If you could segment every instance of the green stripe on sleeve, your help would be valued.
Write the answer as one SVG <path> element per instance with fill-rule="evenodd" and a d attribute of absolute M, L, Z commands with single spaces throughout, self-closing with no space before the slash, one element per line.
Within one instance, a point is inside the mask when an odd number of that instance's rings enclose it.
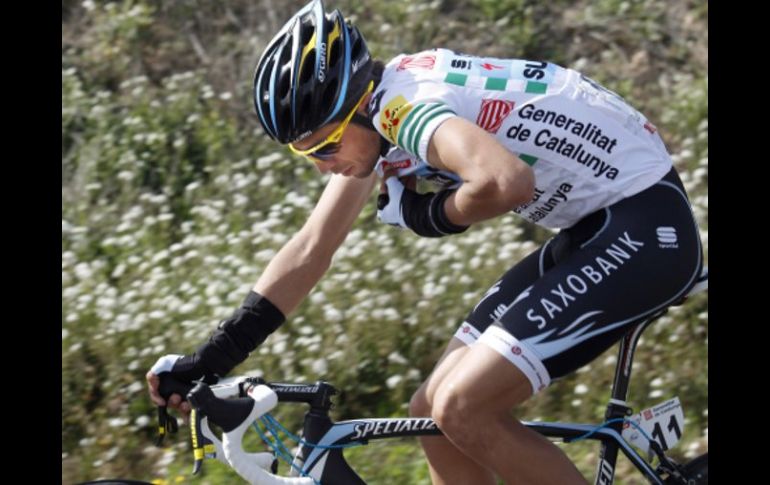
<path fill-rule="evenodd" d="M 419 142 L 425 129 L 430 123 L 434 119 L 439 116 L 445 114 L 452 115 L 456 114 L 453 111 L 441 105 L 441 109 L 434 110 L 430 113 L 426 112 L 421 118 L 416 128 L 417 132 L 411 139 L 411 146 L 413 150 L 412 153 L 419 157 Z"/>

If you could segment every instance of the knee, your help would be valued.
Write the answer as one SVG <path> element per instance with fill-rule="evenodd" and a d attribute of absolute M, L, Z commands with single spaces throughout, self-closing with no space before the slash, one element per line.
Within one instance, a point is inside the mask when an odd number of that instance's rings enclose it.
<path fill-rule="evenodd" d="M 412 417 L 426 417 L 431 416 L 431 406 L 427 397 L 426 386 L 424 383 L 412 396 L 409 403 L 409 415 Z"/>
<path fill-rule="evenodd" d="M 456 387 L 450 382 L 439 386 L 434 396 L 431 416 L 443 433 L 453 440 L 458 439 L 467 439 L 469 431 L 472 433 L 475 419 L 480 413 L 473 413 L 473 405 L 470 398 L 460 393 Z"/>

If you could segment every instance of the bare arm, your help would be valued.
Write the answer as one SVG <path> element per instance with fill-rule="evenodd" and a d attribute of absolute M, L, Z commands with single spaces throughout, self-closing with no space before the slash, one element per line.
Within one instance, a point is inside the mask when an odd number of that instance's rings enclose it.
<path fill-rule="evenodd" d="M 492 135 L 465 119 L 455 117 L 444 122 L 435 130 L 428 147 L 428 162 L 435 167 L 457 173 L 464 181 L 459 190 L 445 201 L 445 211 L 450 221 L 458 225 L 468 225 L 500 215 L 531 200 L 534 195 L 534 174 L 531 167 L 497 141 Z"/>
<path fill-rule="evenodd" d="M 333 255 L 345 239 L 355 220 L 363 208 L 375 184 L 376 175 L 372 174 L 367 179 L 360 179 L 335 175 L 329 181 L 319 201 L 301 230 L 286 243 L 273 258 L 254 286 L 254 290 L 266 297 L 286 315 L 294 311 L 328 269 Z"/>

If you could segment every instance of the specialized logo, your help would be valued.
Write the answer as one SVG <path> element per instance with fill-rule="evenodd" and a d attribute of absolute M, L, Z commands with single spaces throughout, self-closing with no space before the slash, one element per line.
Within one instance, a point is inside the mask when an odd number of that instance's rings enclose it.
<path fill-rule="evenodd" d="M 405 418 L 403 419 L 376 419 L 368 420 L 364 423 L 358 424 L 354 427 L 355 432 L 351 438 L 353 441 L 366 438 L 372 436 L 377 436 L 404 432 L 409 431 L 419 431 L 436 429 L 437 427 L 434 421 L 429 418 Z"/>
<path fill-rule="evenodd" d="M 404 57 L 400 62 L 398 68 L 397 66 L 397 71 L 400 71 L 413 68 L 417 68 L 430 70 L 434 67 L 436 59 L 436 55 L 423 55 L 415 57 L 409 56 Z"/>
<path fill-rule="evenodd" d="M 381 110 L 379 120 L 381 126 L 387 139 L 393 144 L 397 144 L 397 139 L 401 126 L 409 113 L 414 108 L 411 104 L 407 102 L 406 98 L 402 95 L 398 95 L 388 102 L 385 107 Z"/>
<path fill-rule="evenodd" d="M 478 126 L 491 133 L 496 134 L 505 119 L 514 108 L 516 102 L 500 99 L 482 99 L 481 106 L 476 122 Z"/>
<path fill-rule="evenodd" d="M 610 485 L 613 481 L 613 469 L 611 465 L 602 457 L 600 461 L 598 475 L 598 479 L 597 483 L 601 485 Z"/>
<path fill-rule="evenodd" d="M 657 227 L 656 232 L 660 248 L 665 249 L 674 249 L 678 248 L 678 240 L 675 227 L 667 226 Z"/>
<path fill-rule="evenodd" d="M 318 385 L 287 385 L 281 388 L 281 392 L 288 393 L 314 393 L 318 391 Z"/>
<path fill-rule="evenodd" d="M 521 355 L 522 351 L 521 347 L 517 346 L 513 346 L 511 349 L 512 353 L 515 355 Z"/>

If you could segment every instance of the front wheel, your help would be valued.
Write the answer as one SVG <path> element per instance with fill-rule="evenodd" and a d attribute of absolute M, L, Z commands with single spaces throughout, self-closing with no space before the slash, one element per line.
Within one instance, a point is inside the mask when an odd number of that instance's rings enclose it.
<path fill-rule="evenodd" d="M 697 457 L 682 465 L 681 469 L 682 475 L 688 480 L 687 485 L 708 485 L 708 453 L 705 453 Z M 671 479 L 666 480 L 666 484 L 680 483 Z"/>

